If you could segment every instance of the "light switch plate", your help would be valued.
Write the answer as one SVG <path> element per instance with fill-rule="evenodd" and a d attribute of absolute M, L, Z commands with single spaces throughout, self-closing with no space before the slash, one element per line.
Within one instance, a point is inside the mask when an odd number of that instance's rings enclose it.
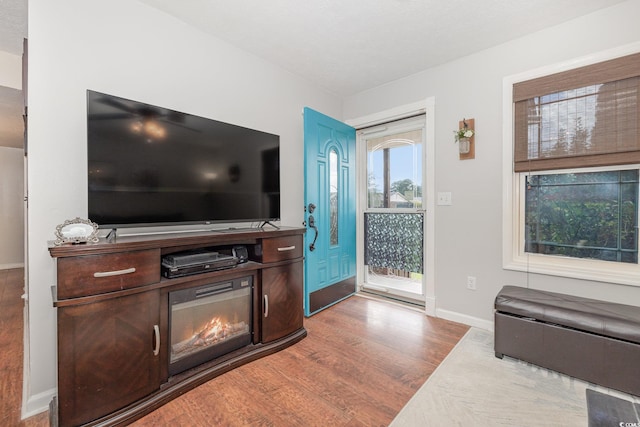
<path fill-rule="evenodd" d="M 450 192 L 438 192 L 437 197 L 437 205 L 445 206 L 446 205 L 452 205 L 452 193 Z"/>

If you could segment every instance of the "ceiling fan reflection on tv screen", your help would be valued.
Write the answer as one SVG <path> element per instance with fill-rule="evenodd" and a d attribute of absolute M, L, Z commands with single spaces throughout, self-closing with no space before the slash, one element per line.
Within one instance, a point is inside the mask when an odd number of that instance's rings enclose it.
<path fill-rule="evenodd" d="M 280 217 L 280 183 L 279 136 L 264 132 L 94 91 L 87 90 L 88 217 L 102 228 L 112 228 L 185 224 L 199 224 L 278 221 Z"/>

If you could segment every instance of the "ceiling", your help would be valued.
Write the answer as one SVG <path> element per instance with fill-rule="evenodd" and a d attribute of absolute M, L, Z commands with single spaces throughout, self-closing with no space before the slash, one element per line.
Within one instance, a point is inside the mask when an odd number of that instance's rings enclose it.
<path fill-rule="evenodd" d="M 623 1 L 619 0 L 319 0 L 244 0 L 240 1 L 220 0 L 138 0 L 174 16 L 191 25 L 280 66 L 340 96 L 348 96 L 450 61 Z"/>
<path fill-rule="evenodd" d="M 163 11 L 201 30 L 279 66 L 339 96 L 348 96 L 401 78 L 472 53 L 621 2 L 626 0 L 374 0 L 244 0 L 240 1 L 222 0 L 138 0 L 143 3 Z M 0 0 L 0 51 L 21 55 L 23 38 L 27 37 L 27 0 Z M 21 98 L 13 90 L 0 86 L 0 127 L 14 130 L 11 137 L 0 132 L 0 146 L 22 146 Z"/>

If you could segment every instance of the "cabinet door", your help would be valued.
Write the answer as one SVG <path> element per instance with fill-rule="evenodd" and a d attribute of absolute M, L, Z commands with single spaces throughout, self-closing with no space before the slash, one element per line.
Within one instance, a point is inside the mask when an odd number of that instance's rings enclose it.
<path fill-rule="evenodd" d="M 262 269 L 262 280 L 263 302 L 261 338 L 263 343 L 275 340 L 294 332 L 303 327 L 303 292 L 302 283 L 303 273 L 302 260 L 290 264 L 276 267 L 270 267 Z"/>
<path fill-rule="evenodd" d="M 159 291 L 150 291 L 89 304 L 58 308 L 58 406 L 59 421 L 61 426 L 81 424 L 95 419 L 119 409 L 159 388 L 159 352 L 155 351 L 159 346 Z"/>

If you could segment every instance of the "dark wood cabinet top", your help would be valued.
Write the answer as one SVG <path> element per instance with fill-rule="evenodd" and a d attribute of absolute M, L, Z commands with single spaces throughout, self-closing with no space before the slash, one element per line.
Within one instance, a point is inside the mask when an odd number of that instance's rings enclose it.
<path fill-rule="evenodd" d="M 280 227 L 280 229 L 263 229 L 259 228 L 247 229 L 234 229 L 209 231 L 187 232 L 118 237 L 115 242 L 108 242 L 104 237 L 97 243 L 72 244 L 56 246 L 50 241 L 49 248 L 50 255 L 55 258 L 59 258 L 139 250 L 162 248 L 163 254 L 198 247 L 241 244 L 247 245 L 255 244 L 261 239 L 303 234 L 307 229 L 299 227 Z"/>

